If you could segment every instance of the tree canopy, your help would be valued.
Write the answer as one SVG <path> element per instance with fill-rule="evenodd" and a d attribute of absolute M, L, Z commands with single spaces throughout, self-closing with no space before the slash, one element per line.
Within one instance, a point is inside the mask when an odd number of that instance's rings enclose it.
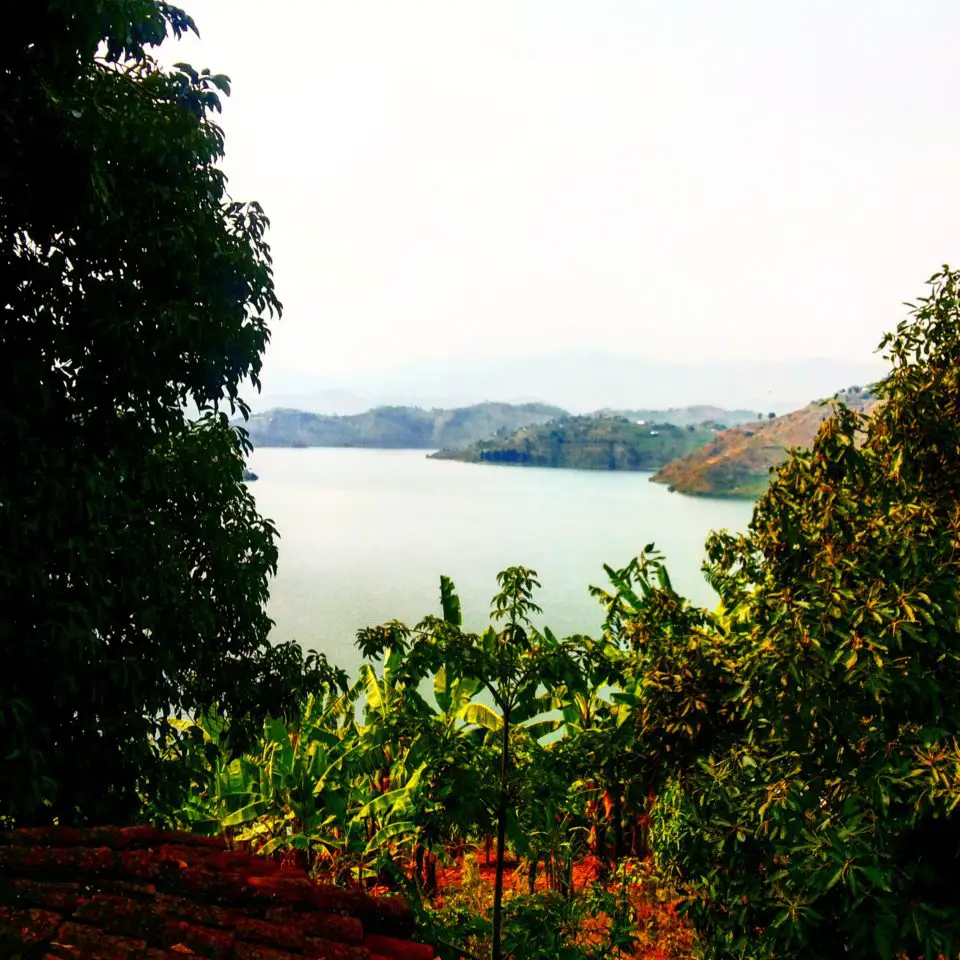
<path fill-rule="evenodd" d="M 831 957 L 954 956 L 960 941 L 957 872 L 960 843 L 957 736 L 960 731 L 960 597 L 957 574 L 960 514 L 960 274 L 946 268 L 930 280 L 931 292 L 883 343 L 894 369 L 875 389 L 881 403 L 870 418 L 840 406 L 824 424 L 810 450 L 793 452 L 758 505 L 747 535 L 715 534 L 708 543 L 708 575 L 722 597 L 719 611 L 695 613 L 655 576 L 657 560 L 638 571 L 645 593 L 618 625 L 645 653 L 636 695 L 647 716 L 646 744 L 655 743 L 686 715 L 695 750 L 673 751 L 661 770 L 654 849 L 661 860 L 691 883 L 693 917 L 716 957 Z M 694 650 L 701 663 L 690 687 L 679 682 Z M 661 657 L 668 665 L 665 685 L 651 669 Z"/>
<path fill-rule="evenodd" d="M 0 379 L 0 543 L 0 647 L 5 663 L 29 664 L 0 676 L 1 815 L 23 822 L 127 819 L 151 777 L 149 735 L 164 714 L 218 703 L 239 717 L 281 707 L 300 683 L 326 677 L 323 661 L 305 663 L 298 647 L 270 647 L 264 601 L 276 558 L 273 524 L 260 517 L 242 479 L 246 439 L 229 425 L 226 412 L 248 411 L 238 392 L 247 377 L 256 387 L 270 319 L 279 315 L 261 207 L 232 200 L 221 168 L 224 135 L 213 119 L 230 81 L 183 64 L 166 71 L 148 51 L 196 27 L 184 11 L 154 0 L 47 0 L 18 7 L 4 33 L 0 96 L 0 331 L 4 375 Z"/>

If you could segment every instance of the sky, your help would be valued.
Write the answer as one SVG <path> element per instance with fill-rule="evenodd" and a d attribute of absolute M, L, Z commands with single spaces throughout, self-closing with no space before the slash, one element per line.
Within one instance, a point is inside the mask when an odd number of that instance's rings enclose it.
<path fill-rule="evenodd" d="M 958 120 L 960 7 L 954 0 L 671 0 L 180 0 L 197 21 L 202 39 L 165 44 L 162 58 L 229 74 L 234 88 L 221 120 L 228 138 L 225 167 L 234 199 L 258 199 L 267 210 L 283 319 L 275 324 L 263 379 L 300 371 L 336 378 L 467 354 L 523 357 L 548 350 L 602 349 L 655 361 L 766 360 L 813 357 L 868 361 L 884 330 L 893 328 L 939 264 L 960 260 L 960 126 Z"/>

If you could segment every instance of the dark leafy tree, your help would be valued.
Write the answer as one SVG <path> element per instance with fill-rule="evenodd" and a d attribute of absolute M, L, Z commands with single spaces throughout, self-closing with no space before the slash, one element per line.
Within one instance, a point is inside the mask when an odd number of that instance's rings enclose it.
<path fill-rule="evenodd" d="M 241 720 L 267 708 L 282 712 L 307 690 L 330 678 L 323 660 L 306 661 L 297 647 L 271 648 L 264 602 L 276 558 L 273 525 L 259 516 L 242 480 L 246 439 L 229 425 L 226 410 L 248 412 L 238 392 L 247 377 L 257 386 L 269 317 L 279 314 L 262 209 L 231 200 L 219 164 L 225 144 L 213 117 L 229 87 L 228 78 L 182 65 L 165 71 L 148 50 L 196 28 L 184 11 L 155 0 L 40 0 L 9 10 L 1 41 L 3 68 L 0 72 L 0 392 L 0 647 L 6 667 L 0 679 L 0 815 L 18 822 L 124 820 L 136 814 L 142 794 L 159 790 L 148 737 L 168 710 L 196 710 L 215 703 Z M 199 413 L 191 420 L 183 412 L 190 403 Z"/>
<path fill-rule="evenodd" d="M 637 836 L 639 818 L 646 823 L 651 806 L 669 773 L 709 752 L 722 731 L 729 730 L 727 695 L 731 682 L 723 648 L 724 614 L 699 609 L 675 592 L 661 555 L 649 543 L 640 555 L 619 571 L 605 565 L 611 589 L 590 588 L 606 609 L 605 632 L 608 642 L 605 652 L 612 666 L 614 713 L 609 719 L 600 714 L 597 731 L 582 738 L 585 746 L 592 743 L 596 764 L 616 813 L 612 824 L 617 833 L 614 856 L 619 857 L 628 847 L 635 856 L 643 853 L 647 838 Z M 633 812 L 628 822 L 622 813 L 627 807 Z M 632 830 L 632 837 L 622 836 L 624 830 Z"/>

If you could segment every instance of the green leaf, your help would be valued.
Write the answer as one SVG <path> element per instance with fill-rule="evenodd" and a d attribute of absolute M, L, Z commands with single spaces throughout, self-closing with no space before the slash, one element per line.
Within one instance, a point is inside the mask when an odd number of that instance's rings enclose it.
<path fill-rule="evenodd" d="M 873 931 L 874 943 L 880 960 L 892 960 L 894 953 L 894 937 L 896 930 L 896 922 L 891 918 L 885 917 L 873 925 Z"/>
<path fill-rule="evenodd" d="M 469 724 L 473 724 L 491 731 L 499 731 L 502 727 L 502 717 L 488 706 L 482 703 L 470 702 L 458 711 L 458 716 Z"/>
<path fill-rule="evenodd" d="M 284 836 L 277 836 L 268 841 L 259 851 L 262 856 L 269 856 L 278 851 L 288 846 L 288 838 Z"/>
<path fill-rule="evenodd" d="M 449 713 L 452 699 L 447 678 L 447 672 L 445 668 L 441 668 L 435 675 L 434 680 L 434 695 L 442 712 Z"/>
<path fill-rule="evenodd" d="M 520 727 L 535 739 L 540 739 L 555 732 L 565 725 L 565 720 L 557 718 L 555 719 L 547 719 L 529 722 Z"/>
<path fill-rule="evenodd" d="M 441 601 L 444 621 L 458 627 L 462 625 L 462 615 L 460 599 L 456 593 L 452 579 L 442 575 L 440 583 Z"/>
<path fill-rule="evenodd" d="M 222 827 L 226 828 L 240 825 L 254 820 L 266 814 L 270 808 L 270 804 L 264 800 L 257 800 L 224 817 L 220 822 Z"/>
<path fill-rule="evenodd" d="M 380 828 L 374 836 L 370 839 L 365 848 L 367 854 L 380 849 L 389 841 L 405 835 L 415 835 L 417 830 L 416 824 L 408 820 L 389 823 Z"/>
<path fill-rule="evenodd" d="M 409 808 L 419 784 L 423 771 L 427 768 L 425 763 L 413 772 L 404 786 L 381 794 L 362 806 L 352 817 L 352 823 L 361 822 L 372 816 L 379 816 L 392 813 Z"/>

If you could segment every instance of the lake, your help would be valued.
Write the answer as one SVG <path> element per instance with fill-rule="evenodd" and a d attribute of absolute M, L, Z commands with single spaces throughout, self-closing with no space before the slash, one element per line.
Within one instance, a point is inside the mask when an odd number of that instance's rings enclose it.
<path fill-rule="evenodd" d="M 278 574 L 272 584 L 268 611 L 276 623 L 272 636 L 325 652 L 331 661 L 353 673 L 360 660 L 353 642 L 357 629 L 397 619 L 412 625 L 428 613 L 439 614 L 439 577 L 445 573 L 456 583 L 467 628 L 480 629 L 486 624 L 497 571 L 514 564 L 535 568 L 543 587 L 538 596 L 544 622 L 560 636 L 576 632 L 599 635 L 603 617 L 601 606 L 588 594 L 588 585 L 606 585 L 603 563 L 622 567 L 650 541 L 665 553 L 675 588 L 698 603 L 712 605 L 716 598 L 700 573 L 705 538 L 712 529 L 746 530 L 753 504 L 744 501 L 684 497 L 649 481 L 650 473 L 564 470 L 480 465 L 427 459 L 426 451 L 325 448 L 259 448 L 251 455 L 250 466 L 260 478 L 250 486 L 262 514 L 275 522 L 280 532 Z"/>

